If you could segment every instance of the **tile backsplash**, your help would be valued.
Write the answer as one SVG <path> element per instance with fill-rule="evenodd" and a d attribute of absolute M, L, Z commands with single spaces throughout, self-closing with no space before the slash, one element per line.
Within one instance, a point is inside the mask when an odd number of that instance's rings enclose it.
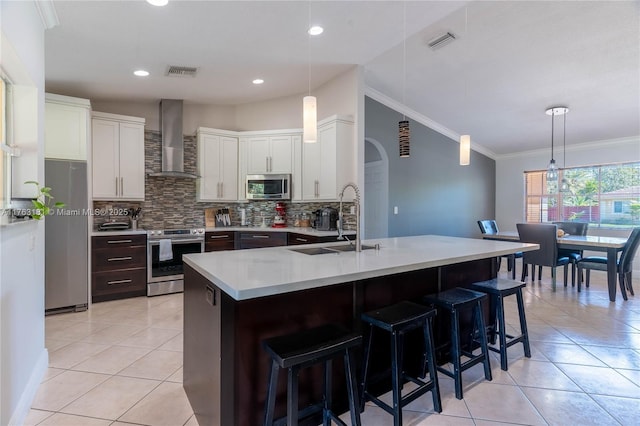
<path fill-rule="evenodd" d="M 228 202 L 215 203 L 196 201 L 196 179 L 168 177 L 154 177 L 145 176 L 145 202 L 117 201 L 94 201 L 94 209 L 106 210 L 106 206 L 112 206 L 113 211 L 141 207 L 141 214 L 137 227 L 149 230 L 158 229 L 199 228 L 205 225 L 204 208 L 229 208 L 233 226 L 240 226 L 240 209 L 245 209 L 247 221 L 254 226 L 261 226 L 263 215 L 267 224 L 271 225 L 275 213 L 275 201 Z M 147 172 L 159 172 L 161 168 L 161 133 L 152 131 L 145 131 L 145 167 Z M 307 213 L 311 216 L 311 212 L 320 208 L 329 206 L 337 209 L 339 204 L 335 202 L 304 203 L 298 202 L 287 202 L 287 224 L 292 227 L 295 215 Z M 184 172 L 197 174 L 196 151 L 196 136 L 184 136 Z M 125 217 L 94 216 L 94 226 L 95 230 L 101 223 L 115 219 L 129 219 Z M 355 228 L 355 219 L 353 215 L 345 214 L 345 229 Z M 344 211 L 348 212 L 352 203 L 344 203 Z"/>

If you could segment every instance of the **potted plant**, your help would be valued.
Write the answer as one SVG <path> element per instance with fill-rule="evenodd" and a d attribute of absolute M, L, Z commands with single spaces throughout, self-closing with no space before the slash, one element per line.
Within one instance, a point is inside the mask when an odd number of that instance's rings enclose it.
<path fill-rule="evenodd" d="M 40 220 L 51 213 L 51 208 L 61 208 L 65 206 L 65 203 L 61 202 L 53 202 L 54 198 L 51 194 L 51 188 L 46 186 L 42 187 L 37 181 L 26 181 L 25 184 L 32 184 L 36 186 L 37 190 L 37 195 L 32 201 L 33 211 L 32 209 L 31 216 L 33 219 Z"/>

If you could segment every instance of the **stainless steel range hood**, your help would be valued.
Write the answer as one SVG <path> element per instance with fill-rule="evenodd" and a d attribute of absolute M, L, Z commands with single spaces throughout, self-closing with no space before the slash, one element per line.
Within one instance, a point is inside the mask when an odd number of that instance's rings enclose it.
<path fill-rule="evenodd" d="M 162 99 L 160 103 L 160 121 L 162 144 L 161 150 L 162 164 L 162 170 L 158 173 L 149 173 L 148 176 L 189 178 L 193 179 L 199 177 L 193 174 L 184 172 L 184 150 L 183 127 L 183 100 Z"/>

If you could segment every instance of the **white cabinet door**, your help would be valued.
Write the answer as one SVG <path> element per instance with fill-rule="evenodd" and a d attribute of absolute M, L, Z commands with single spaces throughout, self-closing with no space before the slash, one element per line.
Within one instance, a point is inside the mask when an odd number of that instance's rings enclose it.
<path fill-rule="evenodd" d="M 270 137 L 269 142 L 270 148 L 269 173 L 286 174 L 292 173 L 293 169 L 293 145 L 291 136 L 279 136 L 275 137 Z"/>
<path fill-rule="evenodd" d="M 97 119 L 93 119 L 92 124 L 92 191 L 94 199 L 117 199 L 119 192 L 119 123 L 114 121 Z"/>
<path fill-rule="evenodd" d="M 262 174 L 269 173 L 270 154 L 269 137 L 252 137 L 246 139 L 247 150 L 246 154 L 247 174 Z"/>
<path fill-rule="evenodd" d="M 94 117 L 92 121 L 92 178 L 93 198 L 97 200 L 144 200 L 145 178 L 144 126 L 140 119 L 134 118 L 140 122 L 116 120 L 109 117 L 127 117 L 112 114 L 95 113 L 110 119 L 98 118 Z"/>
<path fill-rule="evenodd" d="M 303 143 L 303 199 L 307 201 L 320 200 L 334 200 L 338 197 L 337 190 L 338 192 L 336 181 L 337 177 L 336 160 L 336 123 L 318 128 L 318 141 L 315 143 Z"/>
<path fill-rule="evenodd" d="M 353 126 L 351 122 L 340 119 L 334 119 L 318 125 L 318 141 L 314 143 L 302 143 L 302 192 L 303 201 L 326 200 L 338 200 L 340 188 L 348 182 L 355 182 L 355 148 L 352 143 L 353 135 Z M 344 200 L 351 200 L 352 196 L 348 194 Z"/>
<path fill-rule="evenodd" d="M 198 134 L 198 192 L 198 201 L 216 200 L 219 196 L 219 183 L 221 180 L 219 166 L 220 162 L 219 157 L 220 148 L 221 144 L 220 137 L 215 135 Z"/>
<path fill-rule="evenodd" d="M 247 150 L 246 157 L 247 165 L 247 174 L 263 174 L 267 173 L 282 174 L 292 173 L 293 167 L 293 144 L 291 135 L 277 136 L 254 137 L 246 138 Z"/>
<path fill-rule="evenodd" d="M 90 110 L 86 107 L 47 102 L 45 104 L 45 158 L 65 159 L 87 161 L 88 120 Z"/>
<path fill-rule="evenodd" d="M 220 200 L 237 201 L 238 197 L 238 138 L 209 134 L 198 132 L 198 201 L 216 201 Z"/>
<path fill-rule="evenodd" d="M 230 137 L 221 137 L 220 156 L 220 161 L 221 177 L 220 181 L 221 185 L 221 194 L 220 199 L 223 200 L 236 201 L 238 198 L 238 139 Z"/>
<path fill-rule="evenodd" d="M 132 200 L 144 200 L 145 184 L 144 126 L 139 124 L 122 122 L 119 126 L 120 162 L 120 173 L 119 178 L 120 182 L 119 197 L 123 199 Z"/>

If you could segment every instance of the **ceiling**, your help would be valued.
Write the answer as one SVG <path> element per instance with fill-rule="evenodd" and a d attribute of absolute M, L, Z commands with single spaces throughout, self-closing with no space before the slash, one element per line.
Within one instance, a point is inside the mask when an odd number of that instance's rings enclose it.
<path fill-rule="evenodd" d="M 543 112 L 549 107 L 562 104 L 571 108 L 566 120 L 566 145 L 640 136 L 640 1 L 494 1 L 310 1 L 202 1 L 170 0 L 168 7 L 154 7 L 143 1 L 53 1 L 60 23 L 45 33 L 46 91 L 87 98 L 97 101 L 156 101 L 162 98 L 184 99 L 189 104 L 235 105 L 305 93 L 358 64 L 364 67 L 365 82 L 371 92 L 403 104 L 413 112 L 407 115 L 434 121 L 449 134 L 471 133 L 473 147 L 494 157 L 550 147 L 552 119 Z M 166 77 L 168 65 L 198 67 L 197 77 Z M 427 46 L 427 42 L 448 31 L 456 35 L 456 40 L 435 51 Z M 325 33 L 310 39 L 306 32 L 309 22 L 323 25 Z M 137 68 L 147 69 L 152 75 L 142 79 L 131 74 Z M 250 83 L 257 76 L 266 80 L 260 87 Z M 556 118 L 556 130 L 562 130 L 562 118 Z"/>

